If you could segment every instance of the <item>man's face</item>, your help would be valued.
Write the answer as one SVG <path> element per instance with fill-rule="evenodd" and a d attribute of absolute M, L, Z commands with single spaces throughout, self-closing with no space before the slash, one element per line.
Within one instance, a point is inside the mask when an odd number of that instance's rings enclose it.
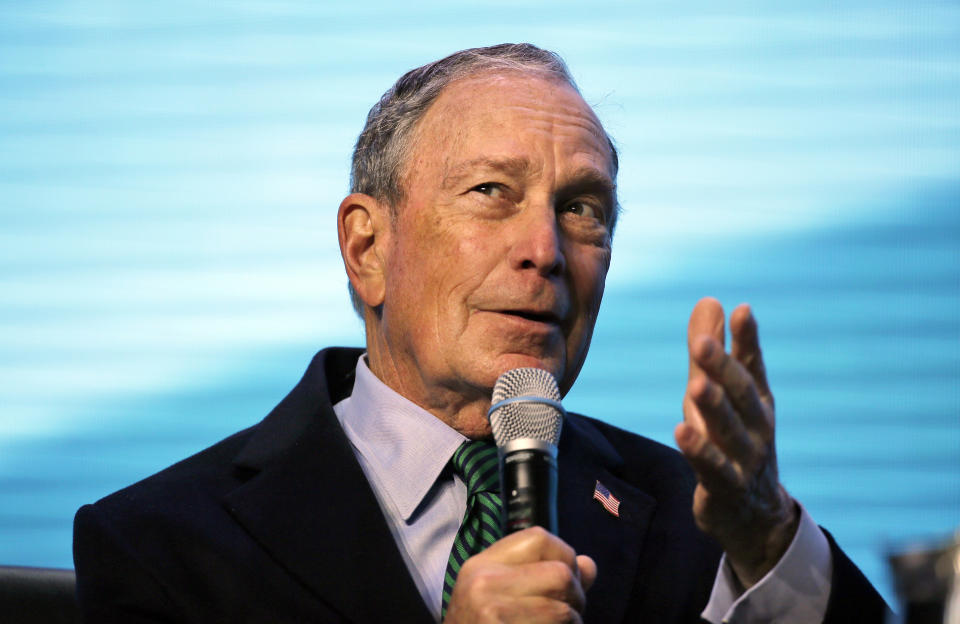
<path fill-rule="evenodd" d="M 575 380 L 586 354 L 601 299 L 610 257 L 611 227 L 616 203 L 611 151 L 599 122 L 580 96 L 568 85 L 523 74 L 487 75 L 456 82 L 444 90 L 417 126 L 404 180 L 405 198 L 398 207 L 386 261 L 386 290 L 382 313 L 381 336 L 405 395 L 441 393 L 488 397 L 499 374 L 514 367 L 539 367 L 554 373 L 564 394 Z"/>

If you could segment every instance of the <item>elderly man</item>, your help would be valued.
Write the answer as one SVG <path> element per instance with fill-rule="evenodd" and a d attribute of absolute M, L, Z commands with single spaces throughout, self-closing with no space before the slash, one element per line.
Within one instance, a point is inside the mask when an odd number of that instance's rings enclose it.
<path fill-rule="evenodd" d="M 724 312 L 709 298 L 696 305 L 689 323 L 690 378 L 675 438 L 689 465 L 673 450 L 583 416 L 569 414 L 559 446 L 559 536 L 535 527 L 502 537 L 475 514 L 502 504 L 497 492 L 478 491 L 480 465 L 487 466 L 491 390 L 500 373 L 519 367 L 545 368 L 569 391 L 583 365 L 601 300 L 617 215 L 617 152 L 557 56 L 529 45 L 505 45 L 460 52 L 405 74 L 371 111 L 354 153 L 352 192 L 340 205 L 337 232 L 354 302 L 366 325 L 366 351 L 327 348 L 316 356 L 299 385 L 265 420 L 184 461 L 78 512 L 75 545 L 79 598 L 90 621 L 422 622 L 615 622 L 766 621 L 878 621 L 885 606 L 863 577 L 777 481 L 772 397 L 766 382 L 755 322 L 748 307 L 738 307 L 731 316 L 732 351 L 724 352 Z"/>

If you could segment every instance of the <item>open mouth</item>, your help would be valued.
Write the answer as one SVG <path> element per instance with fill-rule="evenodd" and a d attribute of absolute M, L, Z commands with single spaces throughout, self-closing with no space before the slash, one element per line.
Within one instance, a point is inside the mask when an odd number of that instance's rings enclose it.
<path fill-rule="evenodd" d="M 522 318 L 526 320 L 542 323 L 560 325 L 560 320 L 556 315 L 551 312 L 540 312 L 521 310 L 504 310 L 500 313 Z"/>

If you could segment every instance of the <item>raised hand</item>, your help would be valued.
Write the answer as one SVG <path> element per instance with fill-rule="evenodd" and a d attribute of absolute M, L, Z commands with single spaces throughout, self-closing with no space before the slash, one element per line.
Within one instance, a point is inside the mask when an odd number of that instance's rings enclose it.
<path fill-rule="evenodd" d="M 559 538 L 538 526 L 508 535 L 465 562 L 459 572 L 444 623 L 451 624 L 490 622 L 579 623 L 586 603 L 585 594 L 596 578 L 596 565 L 590 557 L 575 554 L 574 550 Z"/>
<path fill-rule="evenodd" d="M 698 526 L 719 542 L 741 583 L 748 588 L 761 579 L 779 560 L 792 540 L 799 522 L 799 512 L 793 500 L 779 483 L 775 446 L 774 400 L 768 385 L 758 337 L 757 324 L 748 305 L 742 304 L 735 309 L 730 320 L 732 347 L 729 354 L 724 351 L 724 311 L 719 302 L 710 297 L 699 301 L 692 312 L 688 327 L 689 381 L 683 403 L 684 421 L 675 428 L 675 440 L 697 475 L 698 483 L 694 496 L 693 511 Z"/>

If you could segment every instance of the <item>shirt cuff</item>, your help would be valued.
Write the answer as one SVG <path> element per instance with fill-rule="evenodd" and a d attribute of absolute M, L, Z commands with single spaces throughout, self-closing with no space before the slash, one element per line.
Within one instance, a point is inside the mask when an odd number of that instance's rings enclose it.
<path fill-rule="evenodd" d="M 722 557 L 709 601 L 701 616 L 713 624 L 745 624 L 774 621 L 784 624 L 804 624 L 823 620 L 830 594 L 832 570 L 832 556 L 826 537 L 801 504 L 797 503 L 801 514 L 798 530 L 787 550 L 776 565 L 757 583 L 741 595 L 741 586 L 727 560 L 726 555 Z"/>

